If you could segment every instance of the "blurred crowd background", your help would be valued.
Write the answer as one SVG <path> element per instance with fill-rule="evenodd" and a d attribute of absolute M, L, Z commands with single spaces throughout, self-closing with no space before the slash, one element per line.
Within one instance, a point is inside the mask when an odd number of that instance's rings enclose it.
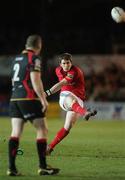
<path fill-rule="evenodd" d="M 103 56 L 107 55 L 114 56 L 115 54 L 124 56 L 125 52 L 125 23 L 117 24 L 111 19 L 111 9 L 115 6 L 119 6 L 125 9 L 125 0 L 76 0 L 73 1 L 69 0 L 39 0 L 35 2 L 33 1 L 17 1 L 13 2 L 4 0 L 1 4 L 0 11 L 0 21 L 1 25 L 0 30 L 0 58 L 0 65 L 2 68 L 3 62 L 3 55 L 4 57 L 4 61 L 9 61 L 8 66 L 8 73 L 3 73 L 6 68 L 6 65 L 0 73 L 0 106 L 1 112 L 4 112 L 4 107 L 7 107 L 10 95 L 11 84 L 10 80 L 9 67 L 11 60 L 8 56 L 11 57 L 19 53 L 24 49 L 25 41 L 28 35 L 33 34 L 40 34 L 43 39 L 43 50 L 41 54 L 43 62 L 43 80 L 46 90 L 57 81 L 54 70 L 55 68 L 54 60 L 57 55 L 64 52 L 70 52 L 73 56 L 80 55 L 78 56 L 91 55 L 99 55 Z M 110 61 L 108 65 L 99 72 L 92 68 L 89 73 L 85 73 L 86 89 L 86 99 L 91 101 L 116 102 L 125 102 L 125 56 L 124 58 L 124 63 L 122 60 L 122 65 Z M 57 95 L 50 98 L 53 101 L 57 101 L 58 97 Z M 75 64 L 77 64 L 77 58 L 75 58 Z M 102 66 L 104 62 L 100 59 Z M 84 69 L 84 61 L 83 63 L 83 71 Z M 117 61 L 120 61 L 118 57 Z M 93 61 L 91 61 L 92 65 Z"/>

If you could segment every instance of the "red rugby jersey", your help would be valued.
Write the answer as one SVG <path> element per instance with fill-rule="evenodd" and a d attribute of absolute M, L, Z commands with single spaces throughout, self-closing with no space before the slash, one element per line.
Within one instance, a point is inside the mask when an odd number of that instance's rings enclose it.
<path fill-rule="evenodd" d="M 68 85 L 64 85 L 61 89 L 61 91 L 69 91 L 75 94 L 75 95 L 83 100 L 85 99 L 85 87 L 84 74 L 82 70 L 78 67 L 76 66 L 72 66 L 70 70 L 67 72 L 63 71 L 62 67 L 60 66 L 58 66 L 55 71 L 56 71 L 56 74 L 60 82 L 64 77 L 68 82 Z"/>

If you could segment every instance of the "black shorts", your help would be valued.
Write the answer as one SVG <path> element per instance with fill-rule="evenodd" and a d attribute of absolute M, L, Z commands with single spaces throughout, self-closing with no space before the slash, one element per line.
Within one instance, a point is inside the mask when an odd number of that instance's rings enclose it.
<path fill-rule="evenodd" d="M 45 113 L 42 112 L 42 105 L 40 101 L 36 100 L 25 100 L 21 101 L 10 101 L 9 110 L 9 114 L 11 118 L 21 118 L 25 120 L 33 120 L 37 118 L 43 118 L 45 117 Z"/>

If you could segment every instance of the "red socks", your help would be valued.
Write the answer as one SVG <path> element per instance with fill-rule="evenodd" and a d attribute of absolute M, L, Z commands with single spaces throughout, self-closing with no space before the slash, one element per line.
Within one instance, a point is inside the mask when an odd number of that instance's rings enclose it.
<path fill-rule="evenodd" d="M 87 109 L 83 107 L 83 109 L 76 101 L 72 106 L 72 110 L 77 113 L 78 113 L 82 116 L 84 116 L 86 114 L 87 110 Z"/>
<path fill-rule="evenodd" d="M 49 144 L 50 148 L 52 148 L 52 149 L 61 141 L 62 141 L 63 138 L 68 135 L 69 131 L 64 128 L 60 129 L 60 130 L 57 134 L 53 141 Z"/>

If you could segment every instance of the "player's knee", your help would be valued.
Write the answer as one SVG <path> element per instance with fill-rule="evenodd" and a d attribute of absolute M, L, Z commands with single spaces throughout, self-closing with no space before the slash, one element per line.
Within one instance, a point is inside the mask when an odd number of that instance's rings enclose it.
<path fill-rule="evenodd" d="M 44 128 L 46 129 L 44 130 L 46 135 L 48 134 L 48 128 Z"/>
<path fill-rule="evenodd" d="M 11 133 L 11 137 L 18 137 L 19 138 L 21 136 L 21 132 L 13 131 Z"/>
<path fill-rule="evenodd" d="M 67 110 L 71 110 L 72 109 L 72 105 L 76 102 L 76 100 L 73 96 L 69 96 L 67 97 L 66 97 L 64 102 L 64 106 Z"/>
<path fill-rule="evenodd" d="M 44 127 L 45 128 L 39 128 L 37 131 L 38 134 L 42 134 L 46 136 L 48 133 L 48 129 Z"/>

